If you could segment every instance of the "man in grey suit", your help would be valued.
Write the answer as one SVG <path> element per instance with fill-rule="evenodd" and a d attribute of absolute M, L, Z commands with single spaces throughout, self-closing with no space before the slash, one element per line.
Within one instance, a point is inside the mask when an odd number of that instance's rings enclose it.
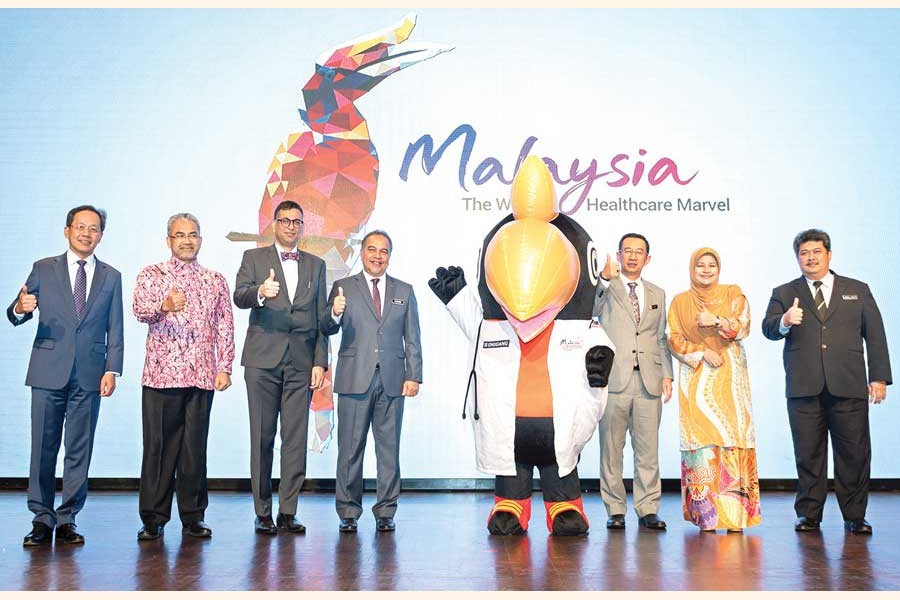
<path fill-rule="evenodd" d="M 871 455 L 867 399 L 877 405 L 886 398 L 886 386 L 892 383 L 886 334 L 880 312 L 868 286 L 863 282 L 837 275 L 829 269 L 831 254 L 830 238 L 825 231 L 810 229 L 799 233 L 794 239 L 793 248 L 803 276 L 774 289 L 762 325 L 764 335 L 771 340 L 785 340 L 783 354 L 786 382 L 787 406 L 798 476 L 795 531 L 819 531 L 827 492 L 828 436 L 830 431 L 834 458 L 835 490 L 847 531 L 854 534 L 871 535 L 872 528 L 865 518 L 867 505 Z"/>
<path fill-rule="evenodd" d="M 273 227 L 276 240 L 274 245 L 245 251 L 236 279 L 234 301 L 239 308 L 250 309 L 249 325 L 242 355 L 248 398 L 251 433 L 251 485 L 256 515 L 255 527 L 256 533 L 275 534 L 279 528 L 292 533 L 305 533 L 305 527 L 296 516 L 298 497 L 305 477 L 309 406 L 313 390 L 322 386 L 327 365 L 327 342 L 319 327 L 318 316 L 325 311 L 326 268 L 322 259 L 298 249 L 303 223 L 303 213 L 299 204 L 288 200 L 280 203 L 275 209 Z M 275 522 L 272 518 L 272 471 L 274 442 L 279 414 L 281 421 L 281 468 L 279 490 L 279 511 Z"/>
<path fill-rule="evenodd" d="M 336 510 L 340 516 L 340 532 L 355 532 L 362 509 L 363 481 L 363 461 L 369 428 L 372 427 L 377 463 L 376 502 L 373 508 L 377 531 L 395 531 L 394 519 L 400 488 L 399 445 L 405 396 L 416 396 L 422 379 L 422 360 L 417 306 L 413 287 L 386 274 L 393 246 L 387 232 L 376 230 L 367 234 L 362 243 L 363 272 L 337 281 L 333 285 L 327 311 L 321 319 L 323 333 L 331 335 L 343 330 L 333 388 L 338 395 L 338 453 L 336 479 Z"/>
<path fill-rule="evenodd" d="M 666 336 L 666 304 L 664 290 L 641 277 L 643 269 L 650 261 L 649 242 L 642 234 L 628 232 L 620 239 L 616 262 L 609 257 L 598 282 L 594 313 L 618 349 L 609 380 L 608 404 L 599 425 L 600 453 L 600 483 L 601 495 L 609 516 L 607 523 L 609 529 L 625 529 L 626 491 L 622 480 L 623 455 L 626 433 L 630 431 L 634 456 L 634 474 L 633 485 L 634 507 L 642 527 L 654 530 L 664 530 L 667 524 L 657 516 L 661 492 L 661 484 L 658 460 L 658 435 L 663 403 L 668 402 L 672 393 L 673 369 Z"/>
<path fill-rule="evenodd" d="M 24 538 L 23 546 L 38 546 L 51 544 L 55 526 L 57 544 L 83 544 L 85 538 L 77 532 L 75 517 L 86 502 L 89 468 L 101 397 L 112 396 L 123 365 L 123 316 L 121 275 L 117 270 L 95 258 L 94 251 L 102 238 L 106 222 L 106 212 L 84 204 L 68 211 L 64 232 L 70 246 L 65 254 L 36 261 L 17 298 L 8 308 L 7 315 L 13 326 L 25 323 L 38 311 L 38 325 L 25 383 L 32 388 L 31 419 L 31 453 L 28 494 L 28 507 L 34 514 L 32 531 Z M 55 510 L 56 464 L 64 429 L 65 441 L 62 504 Z"/>

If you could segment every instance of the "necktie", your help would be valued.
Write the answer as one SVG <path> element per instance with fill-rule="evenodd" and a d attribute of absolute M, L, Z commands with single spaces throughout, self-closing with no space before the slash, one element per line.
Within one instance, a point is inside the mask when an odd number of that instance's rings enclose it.
<path fill-rule="evenodd" d="M 281 261 L 292 260 L 299 262 L 299 251 L 295 251 L 293 252 L 280 252 Z"/>
<path fill-rule="evenodd" d="M 636 290 L 637 282 L 629 282 L 628 285 L 630 289 L 629 292 L 629 298 L 631 302 L 633 315 L 635 323 L 639 325 L 640 321 L 640 308 L 638 299 L 636 294 Z"/>
<path fill-rule="evenodd" d="M 73 298 L 75 311 L 79 319 L 83 316 L 86 300 L 86 269 L 85 271 L 86 260 L 77 260 L 78 265 L 73 292 Z"/>
<path fill-rule="evenodd" d="M 380 292 L 378 286 L 379 279 L 375 277 L 372 281 L 372 287 L 373 301 L 376 315 L 379 320 L 382 318 L 382 304 Z"/>
<path fill-rule="evenodd" d="M 826 307 L 824 296 L 821 287 L 823 285 L 822 281 L 814 281 L 813 284 L 816 289 L 816 292 L 814 298 L 817 309 L 820 316 L 825 317 Z"/>

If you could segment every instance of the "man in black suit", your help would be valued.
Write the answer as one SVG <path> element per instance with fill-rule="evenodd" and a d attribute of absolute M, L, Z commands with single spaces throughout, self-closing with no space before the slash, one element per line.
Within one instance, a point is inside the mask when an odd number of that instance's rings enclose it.
<path fill-rule="evenodd" d="M 110 397 L 116 388 L 116 376 L 122 373 L 124 345 L 121 273 L 96 258 L 94 252 L 105 231 L 106 212 L 83 204 L 68 211 L 64 233 L 69 247 L 64 254 L 37 261 L 17 297 L 7 309 L 8 319 L 16 326 L 26 323 L 38 312 L 38 324 L 25 383 L 32 388 L 31 415 L 31 459 L 28 492 L 28 507 L 34 514 L 33 529 L 24 539 L 23 546 L 50 545 L 55 526 L 57 544 L 83 544 L 85 538 L 76 530 L 75 517 L 85 504 L 88 487 L 88 472 L 102 397 Z M 65 446 L 62 504 L 54 510 L 56 483 L 55 475 L 58 453 L 63 437 Z"/>
<path fill-rule="evenodd" d="M 866 283 L 837 275 L 829 269 L 831 254 L 830 238 L 823 230 L 811 229 L 798 233 L 792 245 L 804 277 L 774 288 L 762 327 L 765 337 L 774 340 L 785 339 L 783 355 L 786 377 L 786 396 L 798 475 L 798 485 L 795 506 L 797 531 L 819 530 L 827 489 L 827 444 L 830 431 L 834 457 L 835 490 L 847 530 L 855 534 L 872 534 L 872 526 L 864 519 L 867 505 L 871 455 L 867 400 L 877 404 L 886 398 L 886 386 L 892 383 L 886 336 L 881 315 Z M 866 354 L 868 362 L 868 379 L 866 371 Z"/>
<path fill-rule="evenodd" d="M 287 200 L 275 207 L 273 227 L 276 239 L 273 245 L 245 251 L 236 280 L 234 300 L 238 308 L 250 308 L 249 326 L 242 355 L 248 397 L 251 433 L 251 485 L 256 515 L 255 528 L 257 533 L 275 534 L 279 528 L 291 533 L 305 533 L 305 526 L 295 517 L 299 493 L 305 478 L 309 404 L 314 390 L 322 386 L 327 365 L 327 341 L 319 327 L 318 318 L 326 309 L 326 269 L 323 259 L 298 249 L 303 223 L 303 211 L 298 203 Z M 279 417 L 281 421 L 281 475 L 279 487 L 279 511 L 275 522 L 272 518 L 272 472 L 274 440 Z"/>

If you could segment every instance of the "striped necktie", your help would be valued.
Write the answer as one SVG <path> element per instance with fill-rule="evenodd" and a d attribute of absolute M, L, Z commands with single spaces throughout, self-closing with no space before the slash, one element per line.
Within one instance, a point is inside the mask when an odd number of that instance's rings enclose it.
<path fill-rule="evenodd" d="M 823 285 L 822 281 L 814 281 L 813 284 L 816 289 L 814 299 L 816 306 L 818 312 L 821 317 L 825 316 L 826 309 L 827 309 L 823 293 L 821 287 Z"/>

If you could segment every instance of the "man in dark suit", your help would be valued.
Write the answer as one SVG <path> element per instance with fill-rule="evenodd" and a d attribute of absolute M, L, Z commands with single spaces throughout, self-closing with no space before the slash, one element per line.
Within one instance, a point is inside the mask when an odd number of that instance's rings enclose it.
<path fill-rule="evenodd" d="M 95 258 L 94 251 L 102 237 L 106 222 L 106 212 L 85 204 L 68 211 L 64 232 L 70 246 L 65 254 L 36 261 L 16 300 L 8 307 L 7 316 L 14 326 L 32 320 L 34 310 L 38 311 L 38 326 L 25 383 L 32 388 L 31 454 L 27 507 L 34 513 L 33 529 L 24 539 L 24 546 L 50 545 L 55 526 L 57 544 L 83 544 L 85 538 L 77 532 L 75 518 L 86 502 L 89 467 L 101 398 L 112 394 L 123 365 L 123 316 L 121 275 L 117 270 Z M 65 447 L 62 504 L 54 510 L 57 457 L 65 429 Z"/>
<path fill-rule="evenodd" d="M 665 291 L 641 277 L 643 269 L 650 261 L 649 243 L 644 235 L 628 232 L 620 240 L 616 263 L 609 256 L 597 286 L 594 314 L 615 345 L 617 353 L 610 376 L 608 403 L 599 425 L 600 452 L 600 491 L 608 514 L 607 529 L 625 529 L 626 493 L 622 479 L 623 451 L 626 433 L 630 431 L 634 456 L 634 477 L 633 484 L 634 508 L 642 527 L 653 530 L 664 530 L 667 524 L 658 517 L 661 488 L 658 455 L 658 435 L 663 403 L 668 402 L 672 394 L 673 368 L 666 335 L 666 312 Z"/>
<path fill-rule="evenodd" d="M 400 487 L 399 446 L 405 396 L 416 396 L 422 379 L 422 360 L 417 305 L 412 285 L 386 275 L 393 244 L 386 232 L 378 230 L 367 233 L 362 243 L 363 272 L 334 282 L 326 312 L 321 317 L 322 332 L 330 336 L 343 330 L 333 388 L 338 395 L 338 451 L 336 481 L 336 510 L 340 516 L 340 532 L 355 532 L 362 509 L 363 481 L 363 461 L 369 428 L 372 427 L 377 463 L 376 502 L 373 508 L 377 531 L 395 531 L 394 519 Z"/>
<path fill-rule="evenodd" d="M 275 534 L 279 528 L 291 533 L 305 533 L 305 527 L 296 516 L 298 496 L 305 478 L 309 404 L 313 390 L 322 386 L 327 365 L 327 341 L 319 329 L 318 316 L 325 311 L 326 269 L 322 259 L 298 249 L 303 223 L 303 213 L 300 205 L 292 201 L 284 201 L 276 207 L 273 226 L 276 240 L 274 245 L 245 251 L 236 279 L 234 301 L 239 308 L 250 309 L 249 325 L 242 355 L 249 406 L 251 434 L 251 485 L 256 515 L 255 528 L 257 533 Z M 272 485 L 271 478 L 274 442 L 279 416 L 281 421 L 281 468 L 279 490 L 279 511 L 275 522 L 272 518 Z"/>
<path fill-rule="evenodd" d="M 774 289 L 762 327 L 765 337 L 774 340 L 785 339 L 783 358 L 786 376 L 786 396 L 798 475 L 798 486 L 795 504 L 797 532 L 819 530 L 827 491 L 827 443 L 830 430 L 834 457 L 835 490 L 847 530 L 855 534 L 872 534 L 872 527 L 865 519 L 867 504 L 871 454 L 867 399 L 876 404 L 884 401 L 891 378 L 887 341 L 881 315 L 866 283 L 837 275 L 829 269 L 831 254 L 830 238 L 824 231 L 812 229 L 798 233 L 792 245 L 803 276 Z M 868 361 L 867 377 L 863 341 Z"/>

